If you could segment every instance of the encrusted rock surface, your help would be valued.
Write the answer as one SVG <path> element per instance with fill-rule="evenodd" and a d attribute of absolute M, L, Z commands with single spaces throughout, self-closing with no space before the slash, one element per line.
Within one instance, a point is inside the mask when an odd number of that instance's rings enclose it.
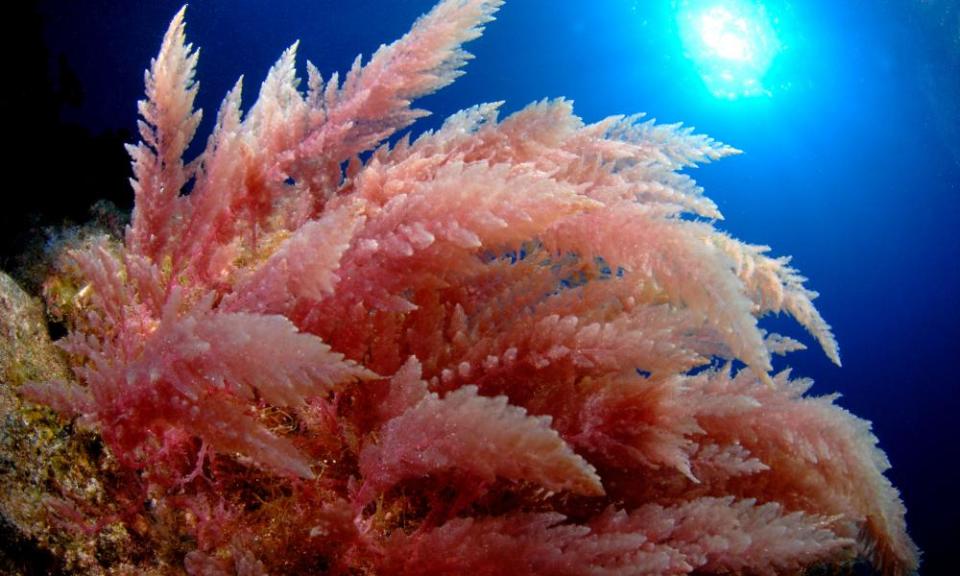
<path fill-rule="evenodd" d="M 70 372 L 63 354 L 51 341 L 41 302 L 28 294 L 9 276 L 0 271 L 0 573 L 16 575 L 39 574 L 91 574 L 124 573 L 130 553 L 129 538 L 120 525 L 107 527 L 97 535 L 63 524 L 63 512 L 74 506 L 105 506 L 103 481 L 111 475 L 112 459 L 96 435 L 60 418 L 48 410 L 24 400 L 18 394 L 18 387 L 25 382 L 70 379 Z M 50 513 L 56 507 L 60 513 Z"/>

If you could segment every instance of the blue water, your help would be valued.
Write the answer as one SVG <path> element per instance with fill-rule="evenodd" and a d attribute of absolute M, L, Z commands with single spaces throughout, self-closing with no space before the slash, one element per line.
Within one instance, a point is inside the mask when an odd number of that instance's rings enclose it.
<path fill-rule="evenodd" d="M 727 217 L 722 227 L 740 239 L 773 246 L 776 254 L 789 254 L 822 297 L 816 302 L 839 338 L 844 366 L 837 369 L 816 348 L 789 356 L 789 365 L 817 381 L 816 392 L 841 391 L 843 406 L 871 421 L 895 467 L 889 475 L 905 496 L 911 533 L 926 554 L 922 575 L 956 574 L 948 549 L 960 534 L 956 488 L 960 483 L 956 422 L 960 407 L 955 363 L 960 355 L 960 239 L 960 4 L 955 0 L 765 2 L 783 46 L 764 81 L 770 96 L 732 100 L 715 98 L 707 89 L 679 42 L 675 4 L 667 0 L 510 0 L 482 38 L 467 47 L 476 57 L 456 84 L 419 102 L 435 114 L 428 127 L 458 109 L 483 101 L 506 100 L 505 112 L 544 97 L 568 96 L 587 122 L 615 113 L 647 112 L 665 122 L 682 121 L 746 153 L 697 170 L 695 176 Z M 432 0 L 271 1 L 202 0 L 188 8 L 188 37 L 201 47 L 199 103 L 207 114 L 199 133 L 205 139 L 220 99 L 240 74 L 245 74 L 248 104 L 267 69 L 284 48 L 299 37 L 301 62 L 308 57 L 325 73 L 346 69 L 358 51 L 367 54 L 406 31 L 413 20 L 432 5 Z M 80 107 L 64 109 L 64 117 L 93 132 L 134 128 L 135 102 L 142 92 L 142 73 L 180 1 L 124 2 L 62 0 L 39 3 L 52 56 L 63 52 L 84 89 Z M 800 336 L 799 329 L 775 320 L 787 333 Z"/>

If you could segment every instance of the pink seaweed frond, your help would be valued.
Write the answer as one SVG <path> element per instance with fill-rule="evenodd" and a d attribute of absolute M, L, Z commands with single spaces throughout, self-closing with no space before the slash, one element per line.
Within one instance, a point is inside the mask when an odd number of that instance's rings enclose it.
<path fill-rule="evenodd" d="M 566 99 L 543 100 L 500 120 L 499 103 L 481 104 L 453 115 L 438 130 L 387 142 L 425 114 L 412 101 L 452 83 L 470 57 L 461 46 L 480 35 L 502 0 L 443 0 L 402 38 L 327 80 L 308 62 L 305 92 L 297 73 L 296 43 L 281 54 L 246 113 L 241 105 L 242 80 L 227 93 L 204 151 L 192 161 L 183 158 L 201 117 L 195 108 L 197 52 L 185 40 L 184 9 L 176 14 L 147 73 L 138 144 L 130 147 L 136 208 L 125 239 L 94 239 L 64 255 L 59 270 L 74 291 L 66 308 L 69 334 L 59 342 L 72 364 L 77 382 L 34 382 L 23 393 L 97 430 L 119 466 L 109 492 L 127 511 L 118 522 L 191 574 L 555 574 L 562 575 L 797 574 L 810 567 L 870 560 L 885 576 L 906 576 L 917 568 L 918 552 L 906 532 L 904 504 L 884 473 L 890 467 L 867 423 L 834 404 L 835 397 L 807 396 L 809 382 L 772 373 L 771 355 L 801 349 L 801 341 L 762 329 L 765 314 L 786 312 L 808 331 L 838 366 L 838 345 L 798 272 L 763 246 L 742 243 L 717 229 L 721 212 L 683 169 L 739 152 L 688 128 L 623 115 L 585 124 Z M 98 527 L 98 511 L 52 506 L 70 522 Z"/>

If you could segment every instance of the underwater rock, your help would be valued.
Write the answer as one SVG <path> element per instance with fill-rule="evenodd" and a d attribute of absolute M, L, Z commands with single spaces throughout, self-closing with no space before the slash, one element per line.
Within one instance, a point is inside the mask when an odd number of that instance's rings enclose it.
<path fill-rule="evenodd" d="M 63 511 L 58 505 L 66 494 L 92 508 L 103 504 L 103 471 L 109 467 L 109 460 L 97 435 L 91 431 L 81 431 L 46 409 L 21 401 L 17 390 L 24 382 L 40 380 L 70 381 L 68 360 L 50 339 L 41 301 L 28 295 L 7 275 L 0 272 L 0 537 L 6 544 L 0 551 L 0 569 L 6 574 L 96 573 L 100 566 L 99 558 L 125 545 L 121 526 L 102 530 L 96 535 L 63 528 L 59 515 Z"/>

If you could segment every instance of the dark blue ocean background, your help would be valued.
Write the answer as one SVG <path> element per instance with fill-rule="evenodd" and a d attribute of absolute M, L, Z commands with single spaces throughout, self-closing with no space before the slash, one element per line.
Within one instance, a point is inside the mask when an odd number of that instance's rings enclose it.
<path fill-rule="evenodd" d="M 960 534 L 960 394 L 957 389 L 960 334 L 960 4 L 955 0 L 762 0 L 782 47 L 763 81 L 770 95 L 729 100 L 711 95 L 680 42 L 677 13 L 681 3 L 668 0 L 509 0 L 482 38 L 467 46 L 476 57 L 456 84 L 419 102 L 435 114 L 414 130 L 437 126 L 444 116 L 479 102 L 505 100 L 505 113 L 545 97 L 570 97 L 578 114 L 590 123 L 610 114 L 645 112 L 665 123 L 680 121 L 746 152 L 696 170 L 694 175 L 727 217 L 721 227 L 743 240 L 772 246 L 776 255 L 788 255 L 822 295 L 816 302 L 839 338 L 843 368 L 834 367 L 795 324 L 772 318 L 767 324 L 812 346 L 785 359 L 796 374 L 816 379 L 815 393 L 842 392 L 841 405 L 871 422 L 894 466 L 888 475 L 904 494 L 911 534 L 925 553 L 921 575 L 960 574 L 956 548 Z M 18 7 L 7 23 L 31 40 L 4 38 L 3 114 L 8 120 L 6 141 L 19 149 L 5 169 L 22 173 L 30 184 L 4 193 L 12 208 L 3 214 L 5 268 L 30 227 L 71 217 L 79 221 L 90 202 L 103 195 L 129 208 L 123 141 L 132 141 L 144 72 L 181 0 L 50 0 Z M 244 73 L 246 104 L 251 103 L 269 66 L 293 40 L 300 39 L 300 67 L 308 57 L 327 76 L 401 35 L 432 0 L 197 0 L 187 10 L 187 37 L 201 48 L 199 104 L 206 112 L 199 139 L 204 142 L 223 94 Z"/>

